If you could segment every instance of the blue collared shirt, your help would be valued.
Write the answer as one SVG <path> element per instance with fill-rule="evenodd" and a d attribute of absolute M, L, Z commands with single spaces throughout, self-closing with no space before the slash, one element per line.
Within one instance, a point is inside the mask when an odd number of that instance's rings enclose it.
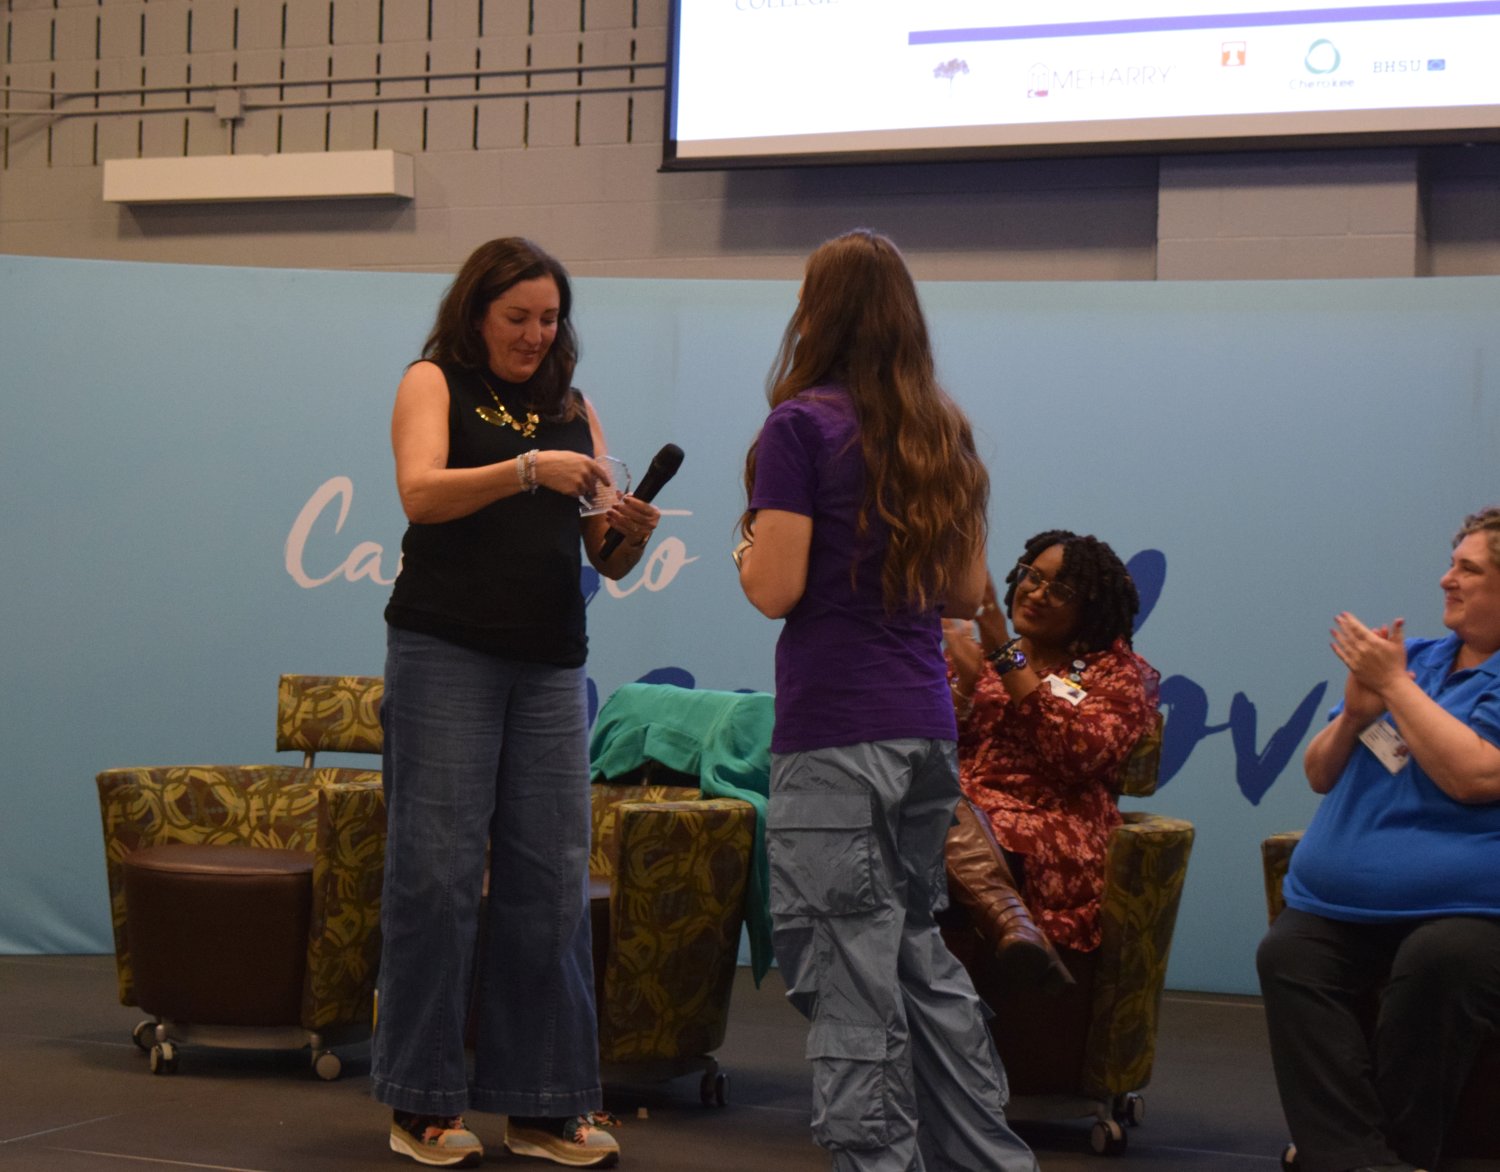
<path fill-rule="evenodd" d="M 1462 804 L 1444 793 L 1413 758 L 1392 775 L 1367 747 L 1359 743 L 1335 786 L 1324 798 L 1294 856 L 1283 888 L 1287 906 L 1333 919 L 1368 922 L 1451 915 L 1500 916 L 1500 802 Z M 1493 744 L 1500 745 L 1500 651 L 1474 669 L 1450 670 L 1461 644 L 1457 634 L 1440 639 L 1407 640 L 1408 667 L 1418 685 L 1444 709 Z"/>

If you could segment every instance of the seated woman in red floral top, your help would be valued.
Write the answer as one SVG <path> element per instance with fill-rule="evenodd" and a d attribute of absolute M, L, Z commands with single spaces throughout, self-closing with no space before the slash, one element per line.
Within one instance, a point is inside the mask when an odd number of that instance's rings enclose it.
<path fill-rule="evenodd" d="M 1116 805 L 1118 772 L 1132 749 L 1156 721 L 1158 673 L 1131 649 L 1131 633 L 1139 602 L 1135 585 L 1114 550 L 1094 537 L 1056 529 L 1033 536 L 1008 576 L 1002 610 L 991 581 L 977 618 L 978 642 L 967 623 L 945 624 L 958 725 L 962 792 L 984 813 L 1031 915 L 1051 943 L 1084 952 L 1098 948 L 1105 855 L 1110 834 L 1122 821 Z"/>

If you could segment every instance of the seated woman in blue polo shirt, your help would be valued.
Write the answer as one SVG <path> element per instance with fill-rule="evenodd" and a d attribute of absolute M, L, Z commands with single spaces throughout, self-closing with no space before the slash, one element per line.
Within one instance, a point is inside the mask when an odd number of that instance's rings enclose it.
<path fill-rule="evenodd" d="M 1466 1075 L 1481 1042 L 1500 1027 L 1500 506 L 1467 517 L 1442 579 L 1444 639 L 1402 639 L 1403 619 L 1373 630 L 1347 611 L 1335 619 L 1332 649 L 1349 670 L 1342 704 L 1305 752 L 1304 768 L 1314 791 L 1326 795 L 1294 856 L 1283 888 L 1287 907 L 1263 941 L 1257 956 L 1278 1090 L 1303 1172 L 1435 1168 Z M 1356 1006 L 1378 990 L 1379 1012 L 1373 1038 L 1368 1041 Z"/>

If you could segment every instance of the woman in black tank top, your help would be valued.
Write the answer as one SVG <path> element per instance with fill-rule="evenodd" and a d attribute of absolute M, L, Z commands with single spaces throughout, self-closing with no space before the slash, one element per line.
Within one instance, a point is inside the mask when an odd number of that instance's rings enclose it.
<path fill-rule="evenodd" d="M 584 553 L 598 573 L 619 579 L 638 563 L 661 514 L 651 505 L 626 495 L 601 515 L 580 517 L 579 499 L 607 479 L 602 431 L 591 404 L 570 384 L 577 356 L 568 277 L 559 262 L 528 241 L 504 237 L 477 248 L 445 295 L 421 359 L 409 367 L 398 389 L 392 425 L 398 491 L 408 520 L 401 570 L 387 608 L 388 648 L 382 717 L 388 828 L 378 1020 L 372 1055 L 373 1094 L 394 1109 L 389 1146 L 421 1163 L 450 1166 L 479 1163 L 482 1145 L 461 1119 L 466 1108 L 508 1115 L 506 1146 L 514 1151 L 583 1166 L 612 1164 L 619 1149 L 602 1124 L 586 880 L 590 830 L 583 667 L 587 646 L 580 578 Z M 600 549 L 611 527 L 624 538 L 607 558 Z M 465 1031 L 475 1046 L 472 1080 L 465 1072 Z M 487 859 L 489 884 L 482 929 L 479 920 Z"/>

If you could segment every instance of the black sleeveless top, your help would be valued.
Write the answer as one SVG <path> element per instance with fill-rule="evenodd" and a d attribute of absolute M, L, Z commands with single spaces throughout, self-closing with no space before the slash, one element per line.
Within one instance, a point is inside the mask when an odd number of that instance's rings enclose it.
<path fill-rule="evenodd" d="M 431 524 L 410 523 L 402 541 L 402 563 L 384 619 L 392 626 L 436 636 L 463 646 L 524 661 L 576 668 L 586 659 L 585 605 L 581 590 L 581 535 L 578 499 L 543 488 L 498 500 L 462 518 Z M 476 467 L 511 459 L 533 448 L 594 454 L 587 413 L 565 423 L 542 421 L 530 438 L 508 426 L 489 423 L 475 411 L 479 405 L 494 413 L 496 403 L 479 372 L 441 363 L 450 394 L 448 468 Z M 514 417 L 525 419 L 524 387 L 491 377 L 504 405 Z"/>

